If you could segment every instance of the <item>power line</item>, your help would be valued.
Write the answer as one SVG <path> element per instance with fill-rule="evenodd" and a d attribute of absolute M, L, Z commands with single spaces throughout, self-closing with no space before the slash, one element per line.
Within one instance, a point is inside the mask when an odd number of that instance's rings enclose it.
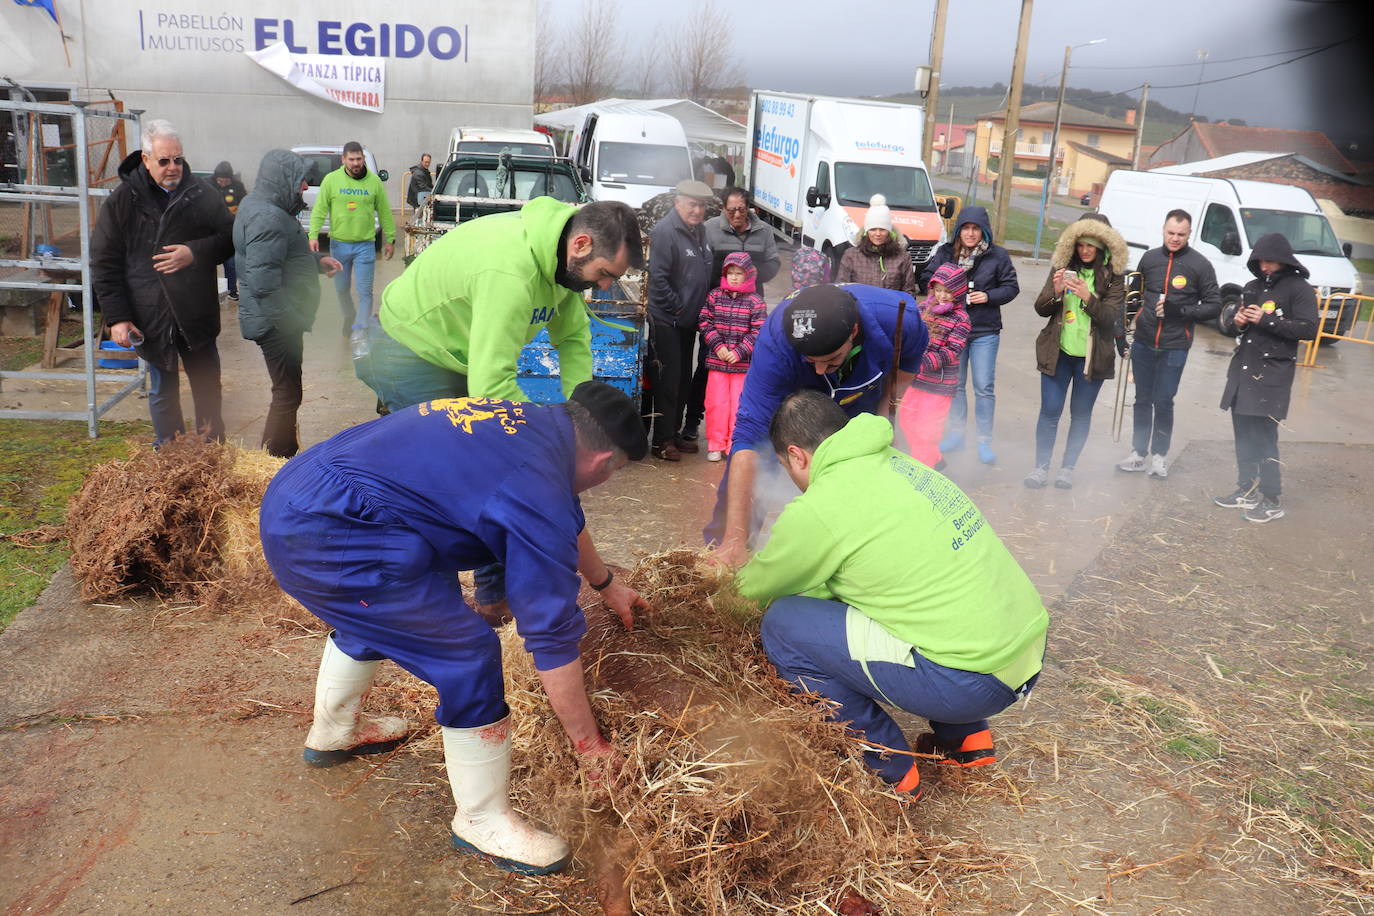
<path fill-rule="evenodd" d="M 1186 63 L 1143 65 L 1088 65 L 1080 66 L 1072 63 L 1070 69 L 1075 70 L 1147 70 L 1194 67 L 1198 66 L 1198 60 Z M 1303 48 L 1271 52 L 1227 59 L 1209 60 L 1211 64 L 1221 64 L 1251 60 L 1320 49 L 1323 46 L 1311 46 Z"/>
<path fill-rule="evenodd" d="M 1162 85 L 1151 83 L 1151 89 L 1193 88 L 1197 86 L 1214 84 L 1244 77 L 1283 66 L 1328 50 L 1355 40 L 1358 36 L 1350 37 L 1319 47 L 1294 57 L 1260 68 L 1229 76 L 1189 83 Z M 1142 88 L 1143 83 L 1130 89 L 1122 90 L 1123 94 Z"/>

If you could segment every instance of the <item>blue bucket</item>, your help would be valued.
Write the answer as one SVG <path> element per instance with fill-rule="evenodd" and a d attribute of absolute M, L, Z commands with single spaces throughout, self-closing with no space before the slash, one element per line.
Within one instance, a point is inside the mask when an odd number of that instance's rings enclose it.
<path fill-rule="evenodd" d="M 101 358 L 96 361 L 100 368 L 113 369 L 128 369 L 137 368 L 138 360 L 134 349 L 122 347 L 111 340 L 103 340 L 99 346 L 99 350 L 121 354 L 128 354 L 134 358 Z"/>

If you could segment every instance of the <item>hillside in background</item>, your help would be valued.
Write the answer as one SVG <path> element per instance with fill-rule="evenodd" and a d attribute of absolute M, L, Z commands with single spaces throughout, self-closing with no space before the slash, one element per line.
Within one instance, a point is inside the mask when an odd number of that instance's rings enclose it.
<path fill-rule="evenodd" d="M 1007 87 L 1000 82 L 986 87 L 957 86 L 940 88 L 938 117 L 942 122 L 949 119 L 952 105 L 954 123 L 972 123 L 981 115 L 1005 109 Z M 1126 112 L 1137 107 L 1138 97 L 1124 94 L 1069 88 L 1065 92 L 1066 102 L 1083 109 L 1121 120 L 1125 120 Z M 1143 143 L 1148 146 L 1158 145 L 1181 132 L 1189 123 L 1188 115 L 1151 100 L 1148 104 Z M 1057 100 L 1057 86 L 1050 87 L 1027 85 L 1023 91 L 1023 106 L 1037 102 Z M 892 101 L 921 104 L 921 100 L 913 92 L 884 97 Z"/>

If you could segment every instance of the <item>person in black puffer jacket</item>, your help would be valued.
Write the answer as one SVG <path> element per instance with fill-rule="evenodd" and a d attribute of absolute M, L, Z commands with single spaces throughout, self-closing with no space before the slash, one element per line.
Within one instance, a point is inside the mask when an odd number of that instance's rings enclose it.
<path fill-rule="evenodd" d="M 91 239 L 91 264 L 94 292 L 115 343 L 126 347 L 141 338 L 135 349 L 149 367 L 149 410 L 157 445 L 185 431 L 179 388 L 178 364 L 184 368 L 193 394 L 196 430 L 220 441 L 224 436 L 219 356 L 216 341 L 221 328 L 216 267 L 232 255 L 232 219 L 216 189 L 192 172 L 174 127 L 163 119 L 146 121 L 142 133 L 142 150 L 127 155 L 117 170 L 122 182 L 102 205 Z"/>
<path fill-rule="evenodd" d="M 295 419 L 303 396 L 302 379 L 303 335 L 312 328 L 320 298 L 319 273 L 333 276 L 342 266 L 336 259 L 310 251 L 306 234 L 295 217 L 305 208 L 303 193 L 308 163 L 295 152 L 279 149 L 267 152 L 261 162 L 254 191 L 245 198 L 234 225 L 233 234 L 236 255 L 242 269 L 242 298 L 238 312 L 242 337 L 256 342 L 262 351 L 272 383 L 272 396 L 261 443 L 272 456 L 290 458 L 299 450 Z"/>
<path fill-rule="evenodd" d="M 1237 490 L 1230 495 L 1213 500 L 1219 507 L 1247 509 L 1246 520 L 1262 523 L 1282 518 L 1280 463 L 1278 448 L 1278 426 L 1287 414 L 1300 340 L 1312 339 L 1317 329 L 1316 296 L 1308 281 L 1309 271 L 1297 260 L 1286 237 L 1274 232 L 1257 240 L 1247 265 L 1256 278 L 1243 289 L 1241 302 L 1230 305 L 1221 316 L 1222 332 L 1240 338 L 1229 367 L 1220 406 L 1231 411 L 1238 469 Z"/>
<path fill-rule="evenodd" d="M 968 309 L 971 325 L 970 339 L 959 364 L 959 381 L 947 420 L 945 436 L 939 447 L 943 453 L 963 448 L 967 418 L 966 380 L 972 369 L 980 462 L 994 464 L 997 459 L 991 448 L 995 407 L 995 367 L 1002 326 L 1001 308 L 1018 296 L 1019 288 L 1016 272 L 1008 252 L 994 242 L 987 210 L 980 206 L 966 206 L 959 212 L 955 239 L 937 248 L 923 270 L 920 282 L 921 292 L 925 291 L 934 273 L 941 265 L 951 262 L 964 269 L 968 278 Z"/>

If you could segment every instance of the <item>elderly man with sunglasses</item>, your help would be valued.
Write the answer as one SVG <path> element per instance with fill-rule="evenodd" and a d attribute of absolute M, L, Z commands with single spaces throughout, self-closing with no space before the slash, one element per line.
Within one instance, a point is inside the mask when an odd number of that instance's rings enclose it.
<path fill-rule="evenodd" d="M 179 388 L 179 366 L 185 369 L 194 402 L 195 430 L 218 440 L 224 437 L 219 357 L 216 342 L 220 329 L 217 266 L 233 255 L 232 218 L 217 188 L 193 174 L 184 154 L 180 136 L 169 122 L 157 118 L 144 124 L 141 151 L 130 154 L 118 167 L 122 183 L 114 189 L 100 211 L 91 242 L 94 293 L 115 344 L 134 347 L 149 366 L 149 408 L 157 446 L 185 431 Z"/>

